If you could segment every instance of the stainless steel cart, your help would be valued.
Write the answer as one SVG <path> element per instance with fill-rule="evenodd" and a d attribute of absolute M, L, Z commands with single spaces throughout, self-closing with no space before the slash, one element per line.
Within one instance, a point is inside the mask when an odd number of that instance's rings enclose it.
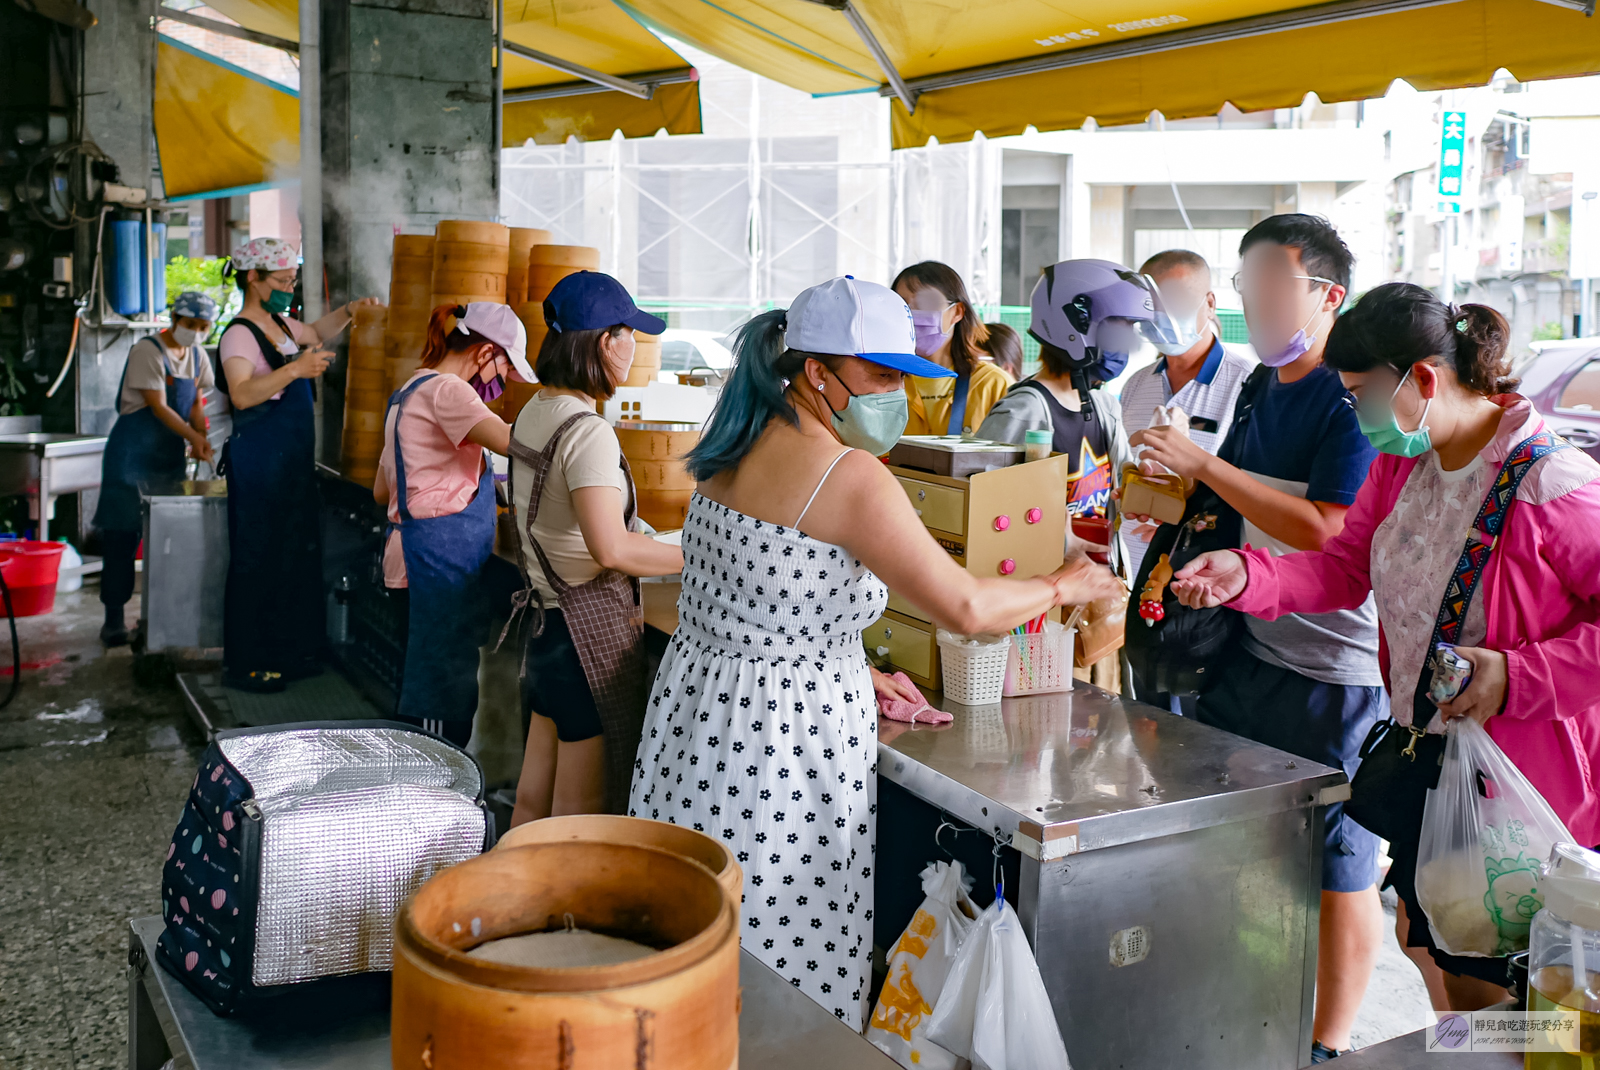
<path fill-rule="evenodd" d="M 144 550 L 141 616 L 145 624 L 145 648 L 149 653 L 221 647 L 223 643 L 223 603 L 229 556 L 226 484 L 220 480 L 141 485 L 144 514 Z"/>
<path fill-rule="evenodd" d="M 1081 684 L 1072 692 L 1006 700 L 989 708 L 948 705 L 956 721 L 942 730 L 880 721 L 877 942 L 909 920 L 907 903 L 920 898 L 915 872 L 929 860 L 964 856 L 981 889 L 993 882 L 990 843 L 1002 844 L 994 856 L 1032 944 L 1073 1065 L 1088 1070 L 1295 1068 L 1309 1063 L 1325 806 L 1349 796 L 1344 773 Z"/>
<path fill-rule="evenodd" d="M 30 431 L 22 433 L 0 434 L 0 495 L 26 495 L 31 499 L 30 512 L 39 522 L 39 539 L 47 538 L 48 524 L 53 514 L 55 499 L 61 495 L 100 487 L 102 462 L 107 436 L 100 436 Z"/>

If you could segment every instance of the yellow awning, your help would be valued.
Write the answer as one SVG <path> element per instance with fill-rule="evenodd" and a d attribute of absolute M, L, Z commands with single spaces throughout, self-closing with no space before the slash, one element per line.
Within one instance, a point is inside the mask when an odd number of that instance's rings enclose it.
<path fill-rule="evenodd" d="M 294 92 L 205 55 L 166 36 L 159 37 L 154 102 L 154 123 L 166 194 L 169 199 L 256 186 L 299 177 L 299 102 Z"/>
<path fill-rule="evenodd" d="M 1040 0 L 850 0 L 851 7 L 916 100 L 912 113 L 897 99 L 892 108 L 895 147 L 968 140 L 976 130 L 992 136 L 1077 127 L 1091 116 L 1102 126 L 1142 122 L 1155 109 L 1172 119 L 1216 114 L 1227 101 L 1245 111 L 1298 105 L 1309 91 L 1330 102 L 1381 95 L 1396 77 L 1424 90 L 1483 84 L 1501 67 L 1523 80 L 1600 73 L 1600 23 L 1566 3 L 1535 0 L 1345 0 L 1311 6 L 1274 0 L 1199 0 L 1166 12 L 1127 0 L 1079 0 L 1068 15 L 1059 4 Z M 831 93 L 882 85 L 891 79 L 838 0 L 620 0 L 651 23 L 735 64 L 811 93 Z"/>
<path fill-rule="evenodd" d="M 570 133 L 584 140 L 605 140 L 618 128 L 628 137 L 649 136 L 664 128 L 669 134 L 701 133 L 698 85 L 688 80 L 690 64 L 611 0 L 506 0 L 504 37 L 509 45 L 520 45 L 602 73 L 630 80 L 656 81 L 650 76 L 676 76 L 676 81 L 656 86 L 649 100 L 612 90 L 594 92 L 571 73 L 512 54 L 506 54 L 503 85 L 508 97 L 520 90 L 570 88 L 573 93 L 505 103 L 502 144 L 516 147 L 531 138 L 540 143 L 561 143 Z M 246 28 L 298 41 L 298 0 L 212 0 L 209 5 Z"/>

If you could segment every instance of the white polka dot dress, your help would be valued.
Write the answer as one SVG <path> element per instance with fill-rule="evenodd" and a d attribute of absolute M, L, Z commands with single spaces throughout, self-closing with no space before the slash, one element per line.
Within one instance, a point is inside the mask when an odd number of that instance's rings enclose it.
<path fill-rule="evenodd" d="M 719 505 L 696 494 L 683 533 L 684 568 L 679 623 L 654 683 L 632 785 L 629 813 L 695 828 L 727 841 L 745 871 L 742 945 L 829 1011 L 859 1030 L 864 1026 L 871 956 L 876 795 L 876 703 L 860 632 L 884 611 L 888 590 L 878 578 L 841 548 Z"/>

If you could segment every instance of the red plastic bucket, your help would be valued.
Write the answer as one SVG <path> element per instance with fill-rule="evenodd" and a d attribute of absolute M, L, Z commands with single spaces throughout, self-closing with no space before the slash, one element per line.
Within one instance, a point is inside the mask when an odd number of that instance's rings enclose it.
<path fill-rule="evenodd" d="M 14 540 L 0 543 L 0 571 L 10 592 L 14 615 L 20 617 L 44 614 L 53 611 L 61 557 L 66 544 L 52 541 Z"/>

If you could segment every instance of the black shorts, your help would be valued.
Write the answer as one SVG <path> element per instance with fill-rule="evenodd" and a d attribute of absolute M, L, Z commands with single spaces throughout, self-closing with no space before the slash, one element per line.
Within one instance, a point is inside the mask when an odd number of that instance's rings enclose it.
<path fill-rule="evenodd" d="M 526 670 L 521 682 L 521 693 L 524 713 L 536 713 L 555 722 L 559 741 L 575 743 L 602 735 L 602 726 L 594 698 L 561 610 L 551 608 L 544 611 L 545 626 L 540 634 L 526 640 Z"/>

